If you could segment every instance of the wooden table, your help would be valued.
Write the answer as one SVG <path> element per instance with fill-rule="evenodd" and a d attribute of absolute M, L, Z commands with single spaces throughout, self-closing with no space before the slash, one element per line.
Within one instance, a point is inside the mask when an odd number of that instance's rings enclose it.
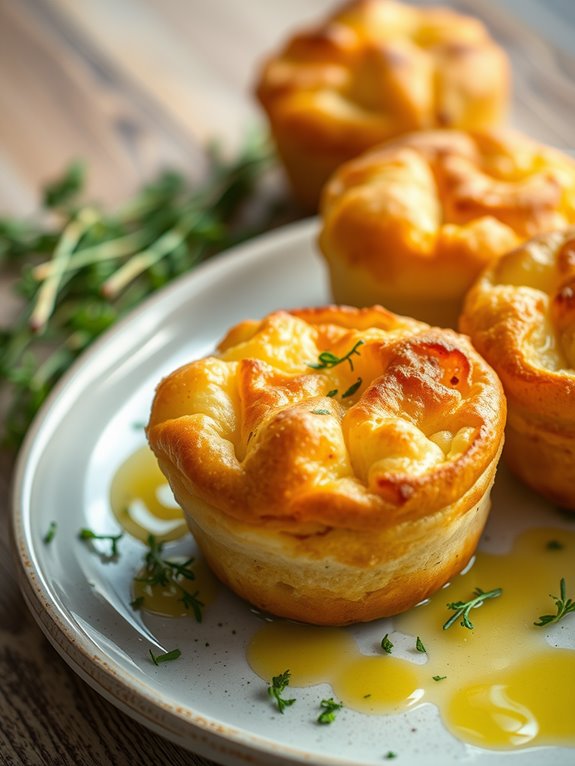
<path fill-rule="evenodd" d="M 231 148 L 237 147 L 248 126 L 259 118 L 250 90 L 259 58 L 282 39 L 290 27 L 317 18 L 333 0 L 208 0 L 0 0 L 0 212 L 29 215 L 38 205 L 40 184 L 60 173 L 71 158 L 86 158 L 89 168 L 89 195 L 111 205 L 119 203 L 161 167 L 169 164 L 197 176 L 201 173 L 203 145 L 216 136 Z M 9 492 L 12 456 L 2 455 L 0 469 L 0 762 L 7 764 L 203 764 L 207 762 L 152 733 L 125 716 L 80 680 L 55 653 L 28 613 L 14 579 L 9 540 Z M 569 54 L 575 28 L 575 8 L 570 0 L 555 0 L 550 4 L 533 0 L 483 1 L 461 0 L 460 8 L 481 13 L 497 32 L 525 76 L 519 84 L 514 120 L 534 135 L 568 149 L 574 146 L 575 65 Z M 5 324 L 15 307 L 0 277 L 0 322 Z M 541 41 L 540 33 L 553 42 L 554 50 Z"/>

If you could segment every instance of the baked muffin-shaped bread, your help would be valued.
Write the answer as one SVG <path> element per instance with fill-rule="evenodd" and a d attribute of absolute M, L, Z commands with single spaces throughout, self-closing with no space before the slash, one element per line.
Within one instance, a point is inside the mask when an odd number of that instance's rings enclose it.
<path fill-rule="evenodd" d="M 490 491 L 503 439 L 505 404 L 498 378 L 464 337 L 391 314 L 381 307 L 359 310 L 340 306 L 273 313 L 261 321 L 246 321 L 231 329 L 214 355 L 181 367 L 159 384 L 147 429 L 148 439 L 209 565 L 224 583 L 262 610 L 301 621 L 332 625 L 364 621 L 404 611 L 435 591 L 465 566 L 474 551 L 488 512 Z"/>
<path fill-rule="evenodd" d="M 345 5 L 316 28 L 296 34 L 279 52 L 268 59 L 261 72 L 256 92 L 269 120 L 271 131 L 296 196 L 307 207 L 316 209 L 321 188 L 331 173 L 341 164 L 376 144 L 404 132 L 435 127 L 481 128 L 499 124 L 506 109 L 509 89 L 509 65 L 505 53 L 493 40 L 479 20 L 442 7 L 417 7 L 392 0 L 357 0 Z"/>
<path fill-rule="evenodd" d="M 575 228 L 538 236 L 504 256 L 482 274 L 467 296 L 461 320 L 461 329 L 470 335 L 474 345 L 498 372 L 507 395 L 509 411 L 505 457 L 513 471 L 531 487 L 558 505 L 575 510 Z"/>
<path fill-rule="evenodd" d="M 328 265 L 334 301 L 359 306 L 380 303 L 390 310 L 440 326 L 456 327 L 465 292 L 488 262 L 536 234 L 575 223 L 575 161 L 567 155 L 515 132 L 501 130 L 476 132 L 441 130 L 408 134 L 372 150 L 342 166 L 331 179 L 323 193 L 320 247 Z"/>

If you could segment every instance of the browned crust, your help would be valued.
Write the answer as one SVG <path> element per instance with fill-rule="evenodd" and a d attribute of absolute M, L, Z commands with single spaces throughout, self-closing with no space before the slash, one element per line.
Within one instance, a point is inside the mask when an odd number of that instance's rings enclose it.
<path fill-rule="evenodd" d="M 379 307 L 361 310 L 333 307 L 274 313 L 258 323 L 244 323 L 230 332 L 215 356 L 186 365 L 161 382 L 156 393 L 147 433 L 151 446 L 171 480 L 176 478 L 186 493 L 218 509 L 225 516 L 269 529 L 316 525 L 352 529 L 376 529 L 433 514 L 467 492 L 499 452 L 505 420 L 505 403 L 497 377 L 462 336 L 398 317 Z M 395 470 L 376 466 L 377 459 L 410 449 L 412 439 L 447 429 L 455 433 L 464 426 L 474 429 L 471 441 L 461 454 L 423 470 Z M 346 362 L 328 370 L 315 370 L 309 366 L 321 351 L 330 350 L 342 356 L 362 339 L 361 353 L 354 356 L 354 370 Z M 207 387 L 218 392 L 218 407 L 208 413 L 200 396 Z M 373 433 L 384 433 L 381 453 L 364 453 L 365 444 L 373 440 Z M 344 400 L 340 394 L 361 376 L 361 389 Z M 257 346 L 267 359 L 253 358 L 248 352 Z M 223 390 L 230 403 L 222 419 Z M 340 396 L 325 395 L 336 386 Z M 273 353 L 280 361 L 273 365 Z"/>

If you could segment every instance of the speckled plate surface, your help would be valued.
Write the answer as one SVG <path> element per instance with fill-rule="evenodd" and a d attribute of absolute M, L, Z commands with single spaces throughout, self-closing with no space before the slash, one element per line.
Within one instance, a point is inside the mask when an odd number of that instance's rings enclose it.
<path fill-rule="evenodd" d="M 515 752 L 483 750 L 455 740 L 443 726 L 436 708 L 429 704 L 397 716 L 368 716 L 349 710 L 341 710 L 337 726 L 319 727 L 309 715 L 310 705 L 330 693 L 329 687 L 297 690 L 301 703 L 291 708 L 289 718 L 277 714 L 266 695 L 264 682 L 252 672 L 246 660 L 246 645 L 261 622 L 246 605 L 222 588 L 200 625 L 188 618 L 168 620 L 139 614 L 130 607 L 130 582 L 142 559 L 143 545 L 134 539 L 124 539 L 118 562 L 106 563 L 87 551 L 76 535 L 80 528 L 117 529 L 109 504 L 110 483 L 119 465 L 144 442 L 144 434 L 133 425 L 146 419 L 154 388 L 160 377 L 180 363 L 208 352 L 229 326 L 243 318 L 261 316 L 275 308 L 325 304 L 328 294 L 322 265 L 314 250 L 316 223 L 311 220 L 271 234 L 208 263 L 152 299 L 98 342 L 62 381 L 33 426 L 19 459 L 14 498 L 14 530 L 22 589 L 35 618 L 62 656 L 86 681 L 117 706 L 151 728 L 185 747 L 225 764 L 254 763 L 381 764 L 387 751 L 398 753 L 398 762 L 407 766 L 448 766 L 455 763 L 566 766 L 575 762 L 575 751 L 563 748 L 528 749 Z M 549 523 L 548 508 L 500 470 L 497 480 L 488 537 L 504 549 L 521 528 Z M 159 652 L 180 647 L 182 658 L 156 668 L 150 660 L 149 649 Z M 352 629 L 360 642 L 386 631 L 383 622 Z M 56 521 L 59 530 L 49 546 L 41 541 L 51 521 Z M 193 554 L 194 542 L 188 535 L 172 549 Z M 497 511 L 506 508 L 504 519 Z"/>

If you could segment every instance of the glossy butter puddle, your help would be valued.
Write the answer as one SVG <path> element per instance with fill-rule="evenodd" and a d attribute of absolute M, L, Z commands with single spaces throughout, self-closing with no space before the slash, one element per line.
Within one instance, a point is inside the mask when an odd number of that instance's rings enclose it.
<path fill-rule="evenodd" d="M 472 566 L 429 601 L 393 619 L 393 630 L 388 634 L 395 647 L 389 655 L 379 647 L 384 630 L 371 647 L 361 649 L 350 628 L 322 628 L 273 619 L 257 629 L 249 645 L 247 659 L 253 670 L 266 682 L 289 668 L 292 688 L 328 683 L 343 706 L 371 715 L 399 713 L 429 702 L 437 706 L 447 729 L 458 739 L 484 748 L 509 749 L 541 745 L 575 746 L 575 652 L 568 642 L 568 624 L 573 632 L 573 613 L 548 629 L 533 625 L 540 615 L 555 613 L 553 596 L 558 596 L 561 577 L 567 580 L 567 597 L 575 595 L 575 532 L 554 528 L 531 529 L 518 536 L 511 551 L 501 554 L 479 552 Z M 165 480 L 146 447 L 133 455 L 121 466 L 113 482 L 111 497 L 114 515 L 129 533 L 143 540 L 151 530 L 159 539 L 172 540 L 186 533 L 180 511 L 162 497 Z M 166 617 L 187 614 L 175 590 L 142 585 L 134 580 L 134 596 L 144 596 L 147 610 Z M 504 594 L 470 611 L 473 631 L 456 623 L 446 631 L 441 627 L 452 613 L 446 603 L 469 600 L 477 587 L 485 591 L 500 587 Z M 207 605 L 215 596 L 217 585 L 200 560 L 193 565 L 197 579 L 190 585 Z M 426 653 L 416 651 L 416 636 L 421 638 Z M 370 636 L 377 623 L 369 625 Z"/>
<path fill-rule="evenodd" d="M 307 686 L 323 682 L 330 683 L 335 696 L 349 708 L 372 714 L 399 712 L 429 701 L 437 705 L 445 726 L 458 738 L 481 747 L 506 748 L 547 744 L 575 745 L 575 650 L 553 646 L 546 641 L 546 630 L 533 625 L 540 615 L 556 612 L 550 594 L 558 595 L 561 576 L 566 578 L 572 593 L 575 586 L 575 533 L 556 529 L 534 529 L 519 535 L 511 552 L 500 555 L 480 553 L 467 573 L 456 577 L 450 587 L 437 592 L 429 602 L 393 619 L 394 629 L 388 637 L 398 643 L 402 633 L 412 638 L 412 660 L 387 655 L 374 643 L 373 656 L 362 653 L 349 630 L 317 628 L 278 621 L 266 624 L 252 639 L 248 656 L 251 667 L 265 680 L 289 668 L 293 686 Z M 447 602 L 469 599 L 478 586 L 485 591 L 501 586 L 503 595 L 471 611 L 473 631 L 456 623 L 446 631 L 441 626 L 452 613 L 446 606 Z M 552 643 L 559 643 L 567 622 L 573 620 L 573 614 L 549 631 Z M 425 649 L 426 663 L 417 662 L 416 637 L 420 637 Z M 546 547 L 551 540 L 564 546 L 560 549 Z"/>

